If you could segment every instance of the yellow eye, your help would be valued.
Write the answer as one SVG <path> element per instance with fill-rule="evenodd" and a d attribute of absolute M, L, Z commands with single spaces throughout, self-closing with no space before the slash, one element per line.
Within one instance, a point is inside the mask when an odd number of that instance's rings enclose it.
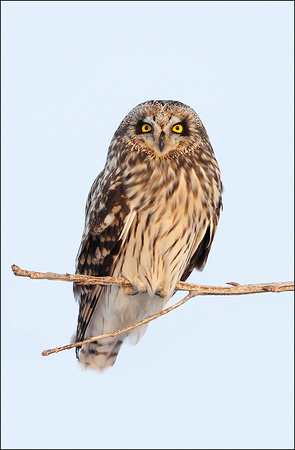
<path fill-rule="evenodd" d="M 183 129 L 183 126 L 181 124 L 177 124 L 173 126 L 172 131 L 179 134 L 182 133 Z"/>
<path fill-rule="evenodd" d="M 144 124 L 143 124 L 141 129 L 143 133 L 146 133 L 152 131 L 152 129 L 151 125 L 150 125 L 146 123 Z"/>

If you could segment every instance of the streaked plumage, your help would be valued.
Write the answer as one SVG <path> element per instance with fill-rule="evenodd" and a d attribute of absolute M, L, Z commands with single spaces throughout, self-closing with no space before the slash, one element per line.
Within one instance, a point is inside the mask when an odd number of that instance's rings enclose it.
<path fill-rule="evenodd" d="M 137 106 L 126 116 L 115 133 L 109 148 L 105 168 L 93 183 L 87 200 L 85 226 L 76 261 L 76 273 L 98 276 L 122 276 L 128 278 L 133 286 L 132 290 L 116 286 L 88 286 L 74 285 L 75 296 L 79 303 L 79 312 L 76 341 L 126 327 L 162 309 L 174 292 L 176 283 L 187 278 L 195 267 L 202 271 L 207 259 L 220 215 L 222 186 L 219 169 L 205 128 L 193 109 L 177 101 L 148 101 Z M 77 350 L 77 356 L 82 366 L 100 369 L 113 365 L 122 344 L 127 335 L 122 334 L 116 337 L 88 344 Z M 131 331 L 127 337 L 136 344 L 146 329 L 145 325 Z"/>

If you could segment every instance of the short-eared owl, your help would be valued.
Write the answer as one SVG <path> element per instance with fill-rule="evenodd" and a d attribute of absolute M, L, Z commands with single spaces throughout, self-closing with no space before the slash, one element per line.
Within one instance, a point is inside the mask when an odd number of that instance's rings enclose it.
<path fill-rule="evenodd" d="M 110 145 L 105 166 L 92 185 L 87 201 L 85 226 L 76 261 L 76 273 L 97 276 L 127 277 L 132 285 L 132 289 L 115 286 L 74 285 L 74 294 L 79 303 L 79 312 L 76 341 L 121 329 L 141 320 L 151 314 L 159 312 L 175 292 L 176 282 L 186 280 L 194 268 L 203 269 L 209 253 L 220 214 L 222 186 L 219 168 L 205 128 L 193 109 L 177 101 L 146 101 L 135 107 L 123 120 L 115 133 Z M 102 370 L 113 365 L 123 342 L 127 336 L 133 343 L 137 343 L 146 330 L 145 325 L 110 339 L 100 340 L 77 348 L 77 357 L 83 366 Z"/>

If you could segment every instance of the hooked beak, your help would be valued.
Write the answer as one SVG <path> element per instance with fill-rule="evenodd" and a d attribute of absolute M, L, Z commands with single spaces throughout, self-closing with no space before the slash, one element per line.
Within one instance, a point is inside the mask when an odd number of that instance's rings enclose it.
<path fill-rule="evenodd" d="M 162 151 L 164 147 L 164 132 L 162 131 L 160 135 L 159 142 L 159 148 L 161 152 L 162 152 Z"/>

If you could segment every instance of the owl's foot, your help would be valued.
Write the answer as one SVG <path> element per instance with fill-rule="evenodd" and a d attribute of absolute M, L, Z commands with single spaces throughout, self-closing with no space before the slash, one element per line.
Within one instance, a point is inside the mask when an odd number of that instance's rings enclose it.
<path fill-rule="evenodd" d="M 129 286 L 124 288 L 126 294 L 131 296 L 136 295 L 140 293 L 147 293 L 147 289 L 144 287 L 143 286 L 141 287 L 134 285 Z"/>
<path fill-rule="evenodd" d="M 158 289 L 155 293 L 155 295 L 160 296 L 158 297 L 163 298 L 168 294 L 164 294 L 166 293 L 161 289 Z"/>
<path fill-rule="evenodd" d="M 133 280 L 133 282 L 130 286 L 124 287 L 124 292 L 128 295 L 134 296 L 133 295 L 149 293 L 151 296 L 155 295 L 161 298 L 163 298 L 167 297 L 170 293 L 170 292 L 165 285 L 164 287 L 162 283 L 161 283 L 154 286 L 147 286 L 139 280 L 136 280 L 135 284 Z"/>

